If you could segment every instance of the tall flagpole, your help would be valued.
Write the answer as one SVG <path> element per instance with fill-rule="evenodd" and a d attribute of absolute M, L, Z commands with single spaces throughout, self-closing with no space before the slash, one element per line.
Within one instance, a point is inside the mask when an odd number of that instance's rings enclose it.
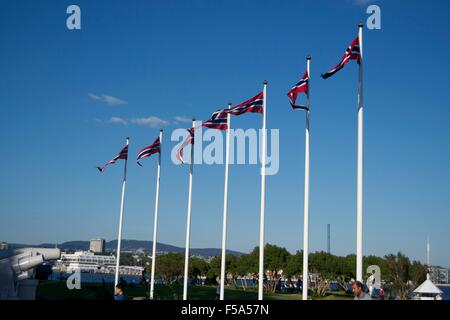
<path fill-rule="evenodd" d="M 309 140 L 310 118 L 310 65 L 311 57 L 309 54 L 306 59 L 307 59 L 308 87 L 306 94 L 306 118 L 305 141 L 305 160 L 304 203 L 304 217 L 303 260 L 303 276 L 302 297 L 303 301 L 308 299 L 308 282 L 309 278 L 308 273 L 308 258 L 309 252 L 308 248 L 309 236 L 309 189 L 310 165 L 310 155 Z"/>
<path fill-rule="evenodd" d="M 226 261 L 226 250 L 227 228 L 227 223 L 228 201 L 228 186 L 229 164 L 229 153 L 230 141 L 231 119 L 231 114 L 227 112 L 227 122 L 226 145 L 226 156 L 224 188 L 224 197 L 223 218 L 222 241 L 221 271 L 220 282 L 220 300 L 224 300 L 225 277 Z M 228 103 L 228 109 L 232 108 L 231 107 L 231 103 Z"/>
<path fill-rule="evenodd" d="M 157 178 L 156 191 L 156 196 L 154 214 L 153 242 L 152 255 L 151 275 L 150 288 L 150 299 L 154 299 L 154 279 L 155 275 L 156 257 L 157 234 L 158 220 L 159 197 L 160 183 L 161 162 L 162 144 L 162 134 L 163 130 L 160 130 L 159 138 L 160 142 L 160 150 L 158 158 Z"/>
<path fill-rule="evenodd" d="M 357 153 L 357 241 L 356 252 L 357 256 L 356 267 L 356 274 L 357 280 L 362 281 L 363 279 L 363 265 L 362 246 L 363 242 L 362 237 L 363 202 L 363 23 L 359 22 L 359 31 L 358 35 L 359 39 L 360 59 L 359 70 L 358 99 L 358 139 L 357 144 L 358 148 Z"/>
<path fill-rule="evenodd" d="M 126 185 L 127 163 L 128 155 L 126 160 L 125 158 L 124 169 L 123 180 L 122 185 L 121 204 L 120 211 L 119 228 L 118 233 L 117 252 L 116 261 L 115 282 L 115 286 L 117 286 L 119 279 L 120 256 L 121 248 L 122 230 L 123 224 L 124 202 L 125 191 Z M 130 137 L 126 137 L 126 145 L 128 146 Z"/>
<path fill-rule="evenodd" d="M 263 111 L 262 134 L 262 141 L 261 164 L 261 193 L 260 216 L 260 230 L 259 253 L 259 277 L 258 296 L 258 300 L 263 300 L 264 271 L 264 232 L 265 204 L 265 186 L 266 164 L 266 102 L 267 82 L 265 79 L 264 83 L 263 96 Z"/>
<path fill-rule="evenodd" d="M 184 279 L 183 294 L 183 300 L 187 300 L 188 277 L 189 265 L 189 257 L 190 235 L 191 212 L 192 202 L 192 188 L 193 174 L 194 152 L 194 144 L 191 144 L 191 156 L 189 174 L 189 187 L 188 204 L 187 221 L 186 232 L 185 255 Z M 192 128 L 196 127 L 195 126 L 195 118 L 192 119 Z"/>

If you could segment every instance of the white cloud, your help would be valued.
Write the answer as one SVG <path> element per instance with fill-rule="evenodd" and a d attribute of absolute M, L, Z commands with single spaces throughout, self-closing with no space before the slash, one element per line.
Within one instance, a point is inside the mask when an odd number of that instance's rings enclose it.
<path fill-rule="evenodd" d="M 160 118 L 155 116 L 148 116 L 150 117 L 125 119 L 120 117 L 111 117 L 109 121 L 110 123 L 115 124 L 126 125 L 133 124 L 143 126 L 148 126 L 153 128 L 165 126 L 170 124 L 169 121 Z"/>
<path fill-rule="evenodd" d="M 170 123 L 167 121 L 162 119 L 155 116 L 151 116 L 149 117 L 143 118 L 139 118 L 131 119 L 130 122 L 134 124 L 152 127 L 153 128 L 167 125 Z"/>
<path fill-rule="evenodd" d="M 118 124 L 127 125 L 128 123 L 128 121 L 120 117 L 111 117 L 111 118 L 109 122 L 114 124 Z"/>
<path fill-rule="evenodd" d="M 91 93 L 89 93 L 88 96 L 93 100 L 99 101 L 107 104 L 111 106 L 114 105 L 121 105 L 129 103 L 116 97 L 108 95 L 101 95 L 101 96 Z"/>
<path fill-rule="evenodd" d="M 192 121 L 192 119 L 184 116 L 177 116 L 173 119 L 175 119 L 175 123 L 177 124 L 182 123 L 191 123 Z"/>

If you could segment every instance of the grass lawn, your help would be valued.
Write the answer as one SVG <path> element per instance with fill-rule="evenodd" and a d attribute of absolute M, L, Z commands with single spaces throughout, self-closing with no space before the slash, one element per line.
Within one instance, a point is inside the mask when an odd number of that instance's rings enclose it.
<path fill-rule="evenodd" d="M 65 281 L 42 281 L 39 285 L 37 291 L 37 300 L 105 300 L 112 299 L 113 284 L 107 283 L 104 288 L 101 283 L 81 283 L 81 290 L 71 290 L 67 289 Z M 161 285 L 155 285 L 155 299 L 170 300 L 182 299 L 182 286 L 178 285 L 171 286 Z M 214 300 L 216 287 L 212 286 L 191 286 L 188 290 L 188 298 L 191 300 Z M 241 288 L 230 288 L 225 288 L 225 298 L 228 300 L 257 300 L 257 293 L 256 289 L 250 289 L 244 290 Z M 125 289 L 126 296 L 130 298 L 148 298 L 148 286 L 140 286 L 132 287 L 130 286 Z M 286 294 L 270 293 L 264 295 L 264 300 L 301 300 L 301 294 Z M 347 295 L 343 292 L 334 292 L 321 299 L 331 300 L 335 299 L 337 300 L 352 299 L 352 297 Z"/>

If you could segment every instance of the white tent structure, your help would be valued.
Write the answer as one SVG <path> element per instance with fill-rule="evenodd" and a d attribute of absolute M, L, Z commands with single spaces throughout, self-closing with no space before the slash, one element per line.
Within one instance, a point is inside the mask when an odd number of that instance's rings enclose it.
<path fill-rule="evenodd" d="M 413 291 L 416 296 L 415 297 L 416 300 L 435 300 L 438 295 L 442 297 L 443 291 L 438 288 L 430 279 L 430 277 L 428 273 L 427 275 L 427 280 L 426 280 L 419 286 Z"/>

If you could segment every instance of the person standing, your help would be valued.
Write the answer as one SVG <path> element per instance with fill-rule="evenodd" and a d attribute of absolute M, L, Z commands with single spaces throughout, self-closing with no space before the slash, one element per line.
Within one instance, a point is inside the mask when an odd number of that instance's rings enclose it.
<path fill-rule="evenodd" d="M 115 290 L 115 295 L 114 299 L 118 301 L 123 301 L 125 300 L 124 287 L 122 283 L 120 282 L 116 285 Z"/>
<path fill-rule="evenodd" d="M 379 294 L 380 300 L 384 300 L 385 293 L 383 288 L 381 287 L 379 291 Z"/>
<path fill-rule="evenodd" d="M 369 295 L 365 293 L 363 285 L 360 281 L 354 281 L 352 284 L 352 292 L 353 292 L 355 296 L 354 300 L 372 300 L 370 296 Z"/>
<path fill-rule="evenodd" d="M 216 289 L 215 300 L 220 300 L 221 283 L 220 279 L 218 276 L 216 279 Z"/>

